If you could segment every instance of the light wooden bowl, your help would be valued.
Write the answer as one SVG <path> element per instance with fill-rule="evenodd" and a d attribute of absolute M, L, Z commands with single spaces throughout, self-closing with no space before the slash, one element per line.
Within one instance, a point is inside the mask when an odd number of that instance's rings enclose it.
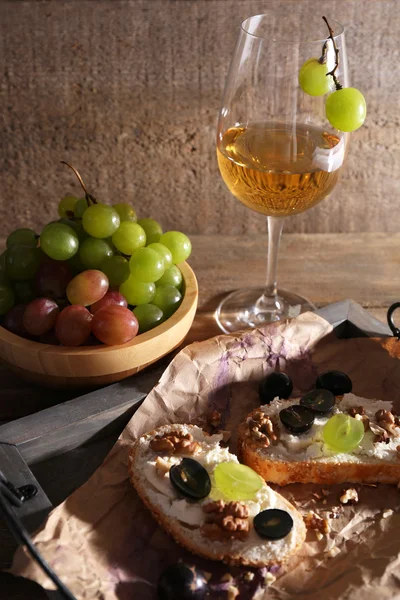
<path fill-rule="evenodd" d="M 104 385 L 118 381 L 138 372 L 167 354 L 179 346 L 190 329 L 196 312 L 198 297 L 198 289 L 196 277 L 188 264 L 183 262 L 180 266 L 183 277 L 184 297 L 178 310 L 166 321 L 152 330 L 142 334 L 124 345 L 112 346 L 101 345 L 72 348 L 50 345 L 24 339 L 8 331 L 0 326 L 0 358 L 14 371 L 24 379 L 50 387 L 60 388 Z"/>

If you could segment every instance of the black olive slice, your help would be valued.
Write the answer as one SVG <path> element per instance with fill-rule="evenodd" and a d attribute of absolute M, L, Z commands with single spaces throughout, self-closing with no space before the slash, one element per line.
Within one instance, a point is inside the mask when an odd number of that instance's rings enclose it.
<path fill-rule="evenodd" d="M 286 373 L 274 372 L 268 375 L 260 382 L 259 389 L 259 396 L 262 404 L 268 404 L 275 398 L 288 399 L 293 391 L 293 384 L 290 378 Z"/>
<path fill-rule="evenodd" d="M 196 460 L 189 458 L 183 458 L 180 463 L 171 467 L 169 472 L 170 476 L 170 480 L 172 484 L 179 493 L 191 499 L 197 500 L 202 499 L 209 495 L 211 488 L 211 481 L 207 470 Z"/>
<path fill-rule="evenodd" d="M 318 389 L 325 389 L 330 391 L 335 396 L 343 395 L 352 391 L 352 382 L 348 375 L 340 371 L 334 370 L 330 370 L 332 371 L 327 371 L 319 375 L 316 381 L 315 387 Z"/>
<path fill-rule="evenodd" d="M 256 533 L 261 537 L 270 540 L 278 540 L 287 536 L 293 528 L 293 520 L 289 513 L 280 509 L 268 509 L 261 512 L 254 518 L 253 523 Z"/>
<path fill-rule="evenodd" d="M 300 405 L 311 409 L 316 413 L 325 414 L 331 412 L 336 402 L 335 397 L 331 391 L 324 389 L 317 389 L 313 390 L 305 395 L 300 399 Z"/>
<path fill-rule="evenodd" d="M 300 405 L 294 405 L 281 410 L 279 414 L 281 422 L 290 433 L 297 435 L 304 433 L 310 430 L 314 422 L 314 417 L 315 413 L 310 409 Z"/>
<path fill-rule="evenodd" d="M 180 563 L 169 566 L 160 576 L 157 587 L 157 598 L 160 600 L 203 600 L 207 595 L 209 588 L 205 574 L 195 567 L 184 563 Z"/>

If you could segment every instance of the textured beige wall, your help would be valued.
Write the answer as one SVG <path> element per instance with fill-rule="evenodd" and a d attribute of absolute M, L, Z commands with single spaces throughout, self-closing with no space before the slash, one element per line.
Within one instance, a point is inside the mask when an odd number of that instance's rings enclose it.
<path fill-rule="evenodd" d="M 343 22 L 348 28 L 348 45 L 352 82 L 366 93 L 369 117 L 365 126 L 355 134 L 342 181 L 328 200 L 309 212 L 287 220 L 286 231 L 311 232 L 348 231 L 397 231 L 400 227 L 400 52 L 399 48 L 400 0 L 280 0 L 90 0 L 0 1 L 0 132 L 0 234 L 19 224 L 40 226 L 53 215 L 58 197 L 70 190 L 78 190 L 69 173 L 58 161 L 66 158 L 79 168 L 95 194 L 105 201 L 131 200 L 141 214 L 158 216 L 167 228 L 180 228 L 189 232 L 247 233 L 264 230 L 264 218 L 241 206 L 225 188 L 217 170 L 214 144 L 216 119 L 225 77 L 241 19 L 274 5 L 284 18 L 287 11 L 312 9 Z"/>

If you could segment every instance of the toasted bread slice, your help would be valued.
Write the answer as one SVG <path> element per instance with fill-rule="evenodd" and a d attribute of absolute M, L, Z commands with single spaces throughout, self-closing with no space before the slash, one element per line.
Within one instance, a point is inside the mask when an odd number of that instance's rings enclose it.
<path fill-rule="evenodd" d="M 212 474 L 216 465 L 221 462 L 238 462 L 237 457 L 219 445 L 222 435 L 210 436 L 197 426 L 189 425 L 166 425 L 144 435 L 135 443 L 130 454 L 130 471 L 131 481 L 139 495 L 157 521 L 178 543 L 194 553 L 209 559 L 223 561 L 229 564 L 258 567 L 282 564 L 301 547 L 304 541 L 306 532 L 302 517 L 298 511 L 283 497 L 265 484 L 257 494 L 254 501 L 243 501 L 249 512 L 249 532 L 246 539 L 237 539 L 211 540 L 203 535 L 200 528 L 205 522 L 207 516 L 202 506 L 216 499 L 223 499 L 221 493 L 217 497 Z M 190 501 L 177 494 L 169 479 L 169 467 L 173 464 L 178 464 L 184 456 L 193 458 L 202 464 L 209 473 L 213 489 L 208 497 L 199 501 Z M 259 537 L 252 526 L 254 516 L 266 508 L 279 508 L 289 513 L 293 520 L 293 528 L 287 536 L 279 540 L 271 541 Z M 169 455 L 165 452 L 155 452 L 150 445 L 153 440 L 174 432 L 181 436 L 191 434 L 198 447 L 194 454 Z"/>
<path fill-rule="evenodd" d="M 381 410 L 392 412 L 392 402 L 360 398 L 352 394 L 346 394 L 341 398 L 337 398 L 333 413 L 348 413 L 352 408 L 365 413 L 360 419 L 364 419 L 366 429 L 364 437 L 359 446 L 349 453 L 339 453 L 332 450 L 324 443 L 322 431 L 323 427 L 331 415 L 316 417 L 310 432 L 298 435 L 291 435 L 282 424 L 278 416 L 282 409 L 299 403 L 299 399 L 291 400 L 283 400 L 277 399 L 251 413 L 239 427 L 238 452 L 239 459 L 259 473 L 267 482 L 283 485 L 294 483 L 308 483 L 333 484 L 345 482 L 384 483 L 398 483 L 400 479 L 400 445 L 400 428 L 394 424 L 389 426 L 377 418 L 377 412 Z M 272 441 L 268 447 L 256 440 L 251 432 L 252 425 L 260 412 L 271 419 L 277 437 L 277 441 Z M 386 440 L 378 441 L 380 427 Z M 385 436 L 382 425 L 387 425 L 389 430 Z"/>

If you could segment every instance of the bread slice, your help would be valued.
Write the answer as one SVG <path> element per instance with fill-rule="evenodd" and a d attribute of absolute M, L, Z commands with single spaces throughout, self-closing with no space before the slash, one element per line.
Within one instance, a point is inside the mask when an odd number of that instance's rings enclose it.
<path fill-rule="evenodd" d="M 223 561 L 229 564 L 258 567 L 282 564 L 302 546 L 306 531 L 302 516 L 286 499 L 265 484 L 257 494 L 254 501 L 240 502 L 248 507 L 250 532 L 245 540 L 235 539 L 211 541 L 201 533 L 200 527 L 205 521 L 206 516 L 202 506 L 212 500 L 224 499 L 215 487 L 212 474 L 216 465 L 221 462 L 238 462 L 238 458 L 220 445 L 221 435 L 210 436 L 197 426 L 189 425 L 165 425 L 140 437 L 130 451 L 129 466 L 131 481 L 139 495 L 156 520 L 178 543 L 194 553 L 209 559 Z M 158 464 L 178 464 L 184 456 L 193 458 L 202 464 L 209 473 L 213 489 L 208 497 L 199 501 L 191 501 L 179 496 L 170 482 L 168 470 L 163 473 L 155 466 L 159 456 Z M 287 536 L 279 540 L 271 541 L 259 537 L 252 526 L 254 516 L 266 508 L 279 508 L 289 513 L 293 520 L 293 528 Z M 153 450 L 149 445 L 153 439 L 174 432 L 183 435 L 190 433 L 198 446 L 197 451 L 194 455 L 182 454 L 169 456 Z"/>
<path fill-rule="evenodd" d="M 283 485 L 294 483 L 308 483 L 333 484 L 345 482 L 384 483 L 398 483 L 400 479 L 400 454 L 397 450 L 400 445 L 400 427 L 392 425 L 388 441 L 376 441 L 376 432 L 383 423 L 376 418 L 377 410 L 392 411 L 393 406 L 391 402 L 362 398 L 348 393 L 342 397 L 337 397 L 333 413 L 346 412 L 353 408 L 363 407 L 367 419 L 365 424 L 367 428 L 363 439 L 358 447 L 350 453 L 336 453 L 324 444 L 322 430 L 330 415 L 317 417 L 310 431 L 300 435 L 291 435 L 280 422 L 279 414 L 282 409 L 299 403 L 299 399 L 282 400 L 278 399 L 253 411 L 239 427 L 238 438 L 238 455 L 241 460 L 256 471 L 268 482 Z M 266 447 L 256 441 L 250 433 L 252 420 L 259 410 L 272 421 L 278 439 Z"/>

